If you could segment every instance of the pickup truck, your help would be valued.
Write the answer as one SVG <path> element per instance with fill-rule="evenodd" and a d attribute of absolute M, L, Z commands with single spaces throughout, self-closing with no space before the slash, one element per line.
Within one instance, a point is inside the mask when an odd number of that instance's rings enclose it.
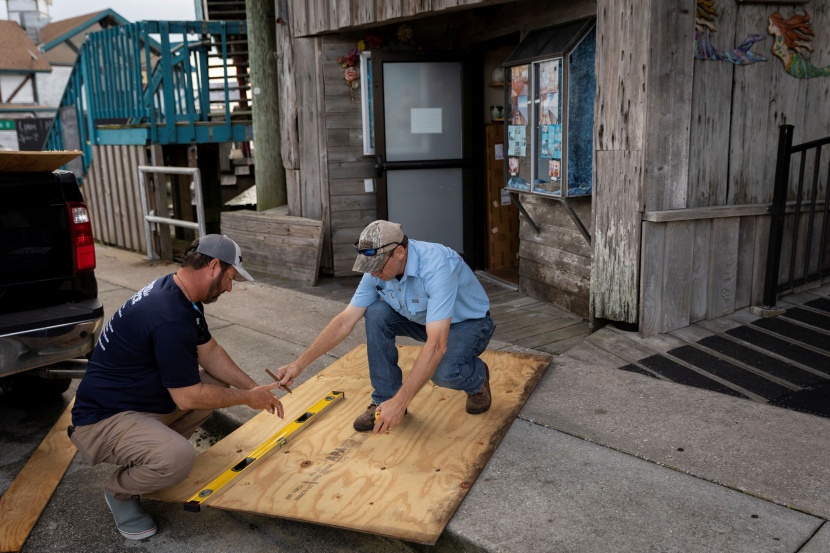
<path fill-rule="evenodd" d="M 86 357 L 91 354 L 102 328 L 104 312 L 98 293 L 95 275 L 96 258 L 89 213 L 74 173 L 55 170 L 77 156 L 81 152 L 0 152 L 0 388 L 5 392 L 60 394 L 69 387 L 72 378 L 83 375 Z"/>

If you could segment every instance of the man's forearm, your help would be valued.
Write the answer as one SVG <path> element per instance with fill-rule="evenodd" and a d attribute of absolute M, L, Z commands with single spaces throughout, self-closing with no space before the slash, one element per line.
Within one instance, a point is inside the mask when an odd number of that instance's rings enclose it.
<path fill-rule="evenodd" d="M 203 383 L 199 385 L 198 392 L 188 396 L 187 401 L 187 409 L 192 409 L 209 410 L 223 408 L 238 405 L 244 405 L 248 403 L 246 394 L 249 393 L 247 389 L 242 389 L 226 388 L 210 384 Z"/>
<path fill-rule="evenodd" d="M 216 344 L 204 359 L 200 358 L 200 364 L 209 375 L 235 388 L 246 390 L 257 386 L 257 383 L 240 368 L 236 364 L 225 350 L 220 345 Z"/>
<path fill-rule="evenodd" d="M 415 361 L 409 375 L 396 395 L 400 399 L 407 405 L 418 392 L 433 376 L 446 351 L 451 323 L 450 318 L 431 322 L 426 324 L 427 339 Z"/>
<path fill-rule="evenodd" d="M 181 388 L 169 388 L 168 390 L 173 400 L 179 409 L 186 410 L 210 410 L 237 405 L 246 405 L 255 409 L 264 409 L 272 413 L 276 412 L 282 418 L 284 409 L 278 399 L 274 396 L 273 390 L 278 384 L 272 383 L 247 389 L 236 389 L 208 383 L 201 382 L 192 386 Z"/>
<path fill-rule="evenodd" d="M 440 347 L 437 343 L 432 344 L 428 341 L 422 348 L 413 365 L 412 369 L 396 395 L 408 405 L 421 388 L 430 380 L 438 366 L 443 356 L 445 349 Z"/>

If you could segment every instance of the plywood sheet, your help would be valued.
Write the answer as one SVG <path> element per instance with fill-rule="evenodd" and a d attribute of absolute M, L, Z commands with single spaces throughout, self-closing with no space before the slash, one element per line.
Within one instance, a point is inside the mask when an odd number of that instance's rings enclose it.
<path fill-rule="evenodd" d="M 0 552 L 4 553 L 20 551 L 38 519 L 75 455 L 76 449 L 69 439 L 66 430 L 71 421 L 71 411 L 74 399 L 68 406 L 18 475 L 0 499 Z"/>
<path fill-rule="evenodd" d="M 8 152 L 0 152 L 0 172 L 50 172 L 55 170 L 83 154 L 79 151 L 61 151 L 39 152 L 28 152 L 10 151 Z"/>
<path fill-rule="evenodd" d="M 485 352 L 481 357 L 490 367 L 493 404 L 486 414 L 472 416 L 465 413 L 465 393 L 427 385 L 415 396 L 402 423 L 386 435 L 354 432 L 351 422 L 372 402 L 365 345 L 361 345 L 284 398 L 287 422 L 302 415 L 306 408 L 332 390 L 345 391 L 345 397 L 284 448 L 242 473 L 222 494 L 211 499 L 208 506 L 280 517 L 376 534 L 423 543 L 434 544 L 551 361 L 549 357 L 502 352 Z M 157 493 L 152 498 L 182 502 L 287 424 L 269 413 L 261 413 L 199 456 L 187 481 Z M 421 348 L 400 346 L 400 364 L 406 374 Z"/>

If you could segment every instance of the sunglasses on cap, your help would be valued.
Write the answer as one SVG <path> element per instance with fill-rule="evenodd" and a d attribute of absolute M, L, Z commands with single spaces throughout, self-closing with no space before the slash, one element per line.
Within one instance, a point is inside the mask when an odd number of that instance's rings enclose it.
<path fill-rule="evenodd" d="M 360 254 L 368 257 L 372 257 L 376 255 L 382 251 L 386 247 L 394 244 L 397 245 L 401 245 L 401 242 L 391 242 L 376 248 L 372 248 L 360 249 L 358 246 L 359 242 L 353 245 L 356 251 Z"/>

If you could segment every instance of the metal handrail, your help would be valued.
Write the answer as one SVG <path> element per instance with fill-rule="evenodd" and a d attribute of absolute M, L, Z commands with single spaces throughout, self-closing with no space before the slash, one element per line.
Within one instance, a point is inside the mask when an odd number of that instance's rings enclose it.
<path fill-rule="evenodd" d="M 197 230 L 200 236 L 207 235 L 205 220 L 203 197 L 200 174 L 200 170 L 196 168 L 161 166 L 142 166 L 138 166 L 140 191 L 147 249 L 147 260 L 159 259 L 153 247 L 151 223 L 159 223 Z M 150 213 L 145 173 L 161 174 L 188 175 L 193 177 L 197 215 L 197 222 L 158 216 Z"/>
<path fill-rule="evenodd" d="M 825 188 L 817 270 L 811 275 L 809 270 L 811 261 L 816 261 L 810 258 L 814 236 L 813 228 L 816 216 L 819 189 L 821 162 L 821 154 L 823 146 L 830 145 L 830 136 L 793 146 L 793 125 L 780 125 L 779 130 L 779 137 L 775 177 L 772 203 L 770 207 L 771 217 L 765 278 L 762 302 L 765 307 L 774 307 L 778 292 L 791 289 L 798 285 L 824 277 L 828 271 L 821 269 L 825 266 L 828 219 L 830 215 L 830 191 Z M 785 217 L 792 155 L 797 153 L 801 153 L 796 190 L 794 220 L 790 245 L 790 254 L 787 277 L 784 282 L 780 282 L 781 259 L 785 226 Z M 815 150 L 812 185 L 807 210 L 808 216 L 801 278 L 795 278 L 797 248 L 799 244 L 799 232 L 804 192 L 804 181 L 807 152 Z M 827 180 L 830 184 L 830 165 L 829 163 Z"/>

